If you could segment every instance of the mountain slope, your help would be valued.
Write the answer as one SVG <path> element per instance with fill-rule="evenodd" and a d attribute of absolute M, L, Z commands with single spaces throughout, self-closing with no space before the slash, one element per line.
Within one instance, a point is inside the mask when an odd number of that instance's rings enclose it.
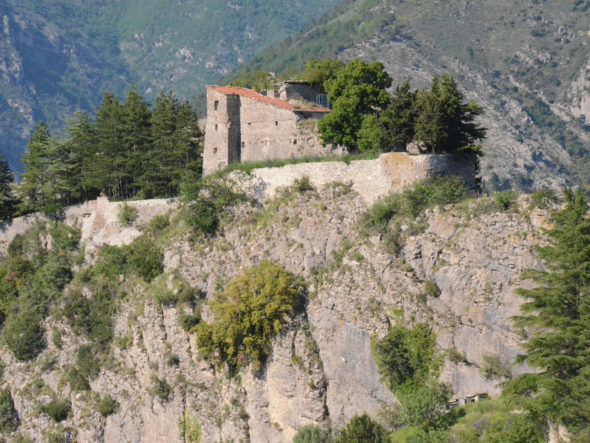
<path fill-rule="evenodd" d="M 248 59 L 261 49 L 300 29 L 335 4 L 339 0 L 298 0 L 285 4 L 276 0 L 204 1 L 191 0 L 174 2 L 126 0 L 96 0 L 71 2 L 66 0 L 0 0 L 0 137 L 0 151 L 7 156 L 12 167 L 20 169 L 19 159 L 33 124 L 43 120 L 53 127 L 60 127 L 65 117 L 78 107 L 89 109 L 98 104 L 105 89 L 121 94 L 133 82 L 151 98 L 160 90 L 173 89 L 180 97 L 188 99 L 198 94 L 206 83 L 215 82 L 220 75 Z"/>
<path fill-rule="evenodd" d="M 484 176 L 489 188 L 501 188 L 508 185 L 527 189 L 551 185 L 562 185 L 566 182 L 589 185 L 590 181 L 588 146 L 590 142 L 590 83 L 586 74 L 590 64 L 590 37 L 587 25 L 590 21 L 590 1 L 554 0 L 541 2 L 475 1 L 466 0 L 405 2 L 400 0 L 360 0 L 344 2 L 307 29 L 277 46 L 263 51 L 242 68 L 278 71 L 300 65 L 309 57 L 334 56 L 347 60 L 357 57 L 382 61 L 397 84 L 409 77 L 414 87 L 426 86 L 433 74 L 447 71 L 455 75 L 470 98 L 481 103 L 489 109 L 482 122 L 490 128 L 487 159 L 484 163 Z"/>

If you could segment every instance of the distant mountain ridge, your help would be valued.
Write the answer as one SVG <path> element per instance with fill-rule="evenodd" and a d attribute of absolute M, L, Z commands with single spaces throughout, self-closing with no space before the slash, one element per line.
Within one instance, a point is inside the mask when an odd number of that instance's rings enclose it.
<path fill-rule="evenodd" d="M 120 95 L 133 82 L 152 99 L 160 90 L 174 90 L 179 97 L 189 99 L 199 94 L 206 83 L 215 82 L 219 76 L 227 73 L 238 64 L 246 61 L 258 51 L 299 30 L 340 0 L 295 0 L 287 3 L 276 0 L 190 0 L 164 3 L 159 0 L 93 0 L 81 1 L 59 0 L 0 0 L 0 152 L 6 155 L 13 169 L 22 169 L 19 160 L 33 125 L 43 120 L 53 128 L 60 128 L 64 119 L 78 107 L 89 110 L 97 104 L 106 88 Z"/>
<path fill-rule="evenodd" d="M 480 102 L 488 109 L 482 121 L 491 130 L 482 172 L 489 189 L 500 189 L 510 186 L 526 190 L 550 186 L 562 186 L 568 183 L 590 186 L 590 78 L 587 74 L 590 70 L 590 1 L 554 0 L 528 2 L 453 0 L 446 1 L 346 0 L 305 30 L 260 53 L 240 70 L 262 69 L 277 71 L 301 66 L 307 58 L 329 56 L 348 60 L 357 57 L 367 60 L 381 60 L 394 78 L 394 86 L 409 78 L 413 87 L 425 87 L 435 73 L 452 72 L 471 99 Z"/>

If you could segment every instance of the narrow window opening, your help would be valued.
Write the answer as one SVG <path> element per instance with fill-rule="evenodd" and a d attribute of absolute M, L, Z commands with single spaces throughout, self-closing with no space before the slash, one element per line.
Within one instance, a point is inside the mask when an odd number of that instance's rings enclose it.
<path fill-rule="evenodd" d="M 242 141 L 242 148 L 245 148 L 245 143 L 246 142 Z"/>
<path fill-rule="evenodd" d="M 217 132 L 218 128 L 218 124 L 215 124 L 215 129 Z"/>
<path fill-rule="evenodd" d="M 275 121 L 275 126 L 278 126 L 278 121 Z"/>
<path fill-rule="evenodd" d="M 218 148 L 214 148 L 213 151 L 214 154 L 217 154 L 218 150 Z"/>
<path fill-rule="evenodd" d="M 297 143 L 297 139 L 294 139 L 293 141 L 293 145 L 296 145 Z"/>
<path fill-rule="evenodd" d="M 214 110 L 216 111 L 218 110 L 219 102 L 220 101 L 215 101 L 214 104 Z"/>

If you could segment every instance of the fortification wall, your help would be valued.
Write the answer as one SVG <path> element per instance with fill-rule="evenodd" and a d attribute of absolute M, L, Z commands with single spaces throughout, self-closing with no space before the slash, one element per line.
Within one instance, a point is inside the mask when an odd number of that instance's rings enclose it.
<path fill-rule="evenodd" d="M 406 153 L 387 153 L 374 160 L 360 160 L 352 161 L 348 164 L 343 162 L 323 162 L 288 165 L 281 167 L 256 169 L 252 172 L 253 176 L 252 196 L 261 201 L 269 197 L 273 197 L 280 189 L 291 185 L 297 179 L 308 177 L 312 185 L 316 187 L 322 187 L 335 182 L 340 182 L 350 185 L 365 201 L 369 205 L 391 192 L 397 192 L 413 182 L 439 176 L 457 175 L 463 178 L 469 187 L 475 187 L 475 166 L 469 162 L 459 161 L 450 156 L 442 155 L 425 155 L 413 156 Z"/>
<path fill-rule="evenodd" d="M 106 197 L 102 198 L 66 208 L 62 222 L 80 229 L 82 242 L 86 243 L 86 253 L 91 254 L 99 247 L 106 244 L 119 246 L 131 243 L 137 237 L 142 235 L 138 227 L 150 221 L 153 217 L 165 214 L 178 206 L 176 199 L 158 199 L 128 202 L 128 205 L 137 208 L 138 216 L 131 226 L 122 226 L 118 221 L 119 210 L 123 202 L 110 202 Z M 8 246 L 17 234 L 23 234 L 38 221 L 49 221 L 50 219 L 42 214 L 33 214 L 27 216 L 16 218 L 10 221 L 0 224 L 0 251 L 6 251 Z"/>

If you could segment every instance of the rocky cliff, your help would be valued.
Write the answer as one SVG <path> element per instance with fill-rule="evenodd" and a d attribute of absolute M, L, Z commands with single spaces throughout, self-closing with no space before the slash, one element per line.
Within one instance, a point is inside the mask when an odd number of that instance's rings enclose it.
<path fill-rule="evenodd" d="M 274 342 L 272 355 L 261 375 L 248 368 L 233 377 L 200 357 L 194 335 L 182 328 L 178 317 L 186 309 L 155 298 L 154 289 L 130 280 L 126 297 L 116 311 L 115 334 L 108 358 L 95 379 L 90 381 L 91 391 L 72 391 L 64 375 L 84 339 L 73 331 L 64 318 L 50 315 L 46 322 L 47 349 L 32 362 L 19 362 L 4 345 L 0 353 L 5 368 L 2 384 L 10 390 L 22 425 L 9 437 L 28 436 L 37 441 L 57 435 L 66 440 L 131 442 L 188 441 L 201 430 L 203 441 L 290 441 L 300 427 L 314 423 L 341 426 L 356 414 L 366 412 L 375 417 L 382 407 L 396 403 L 395 397 L 382 383 L 370 350 L 371 338 L 383 335 L 401 311 L 406 322 L 417 320 L 429 323 L 437 334 L 440 351 L 448 355 L 442 377 L 457 398 L 484 392 L 497 395 L 499 381 L 481 376 L 485 356 L 494 356 L 508 369 L 519 352 L 520 338 L 511 321 L 523 301 L 514 293 L 523 283 L 518 276 L 524 269 L 541 266 L 531 249 L 543 240 L 540 228 L 547 224 L 545 211 L 529 208 L 527 197 L 521 197 L 515 210 L 500 213 L 486 198 L 426 211 L 421 230 L 402 225 L 408 236 L 399 257 L 388 253 L 380 236 L 363 237 L 357 228 L 359 218 L 366 210 L 365 199 L 343 183 L 333 183 L 316 190 L 286 192 L 263 204 L 241 206 L 228 213 L 219 236 L 193 241 L 185 235 L 171 236 L 164 246 L 164 284 L 173 289 L 175 279 L 184 279 L 208 298 L 244 268 L 268 259 L 303 277 L 309 284 L 309 300 L 304 313 L 295 318 Z M 151 217 L 176 210 L 173 201 L 131 202 L 140 211 L 134 227 L 121 227 L 116 220 L 116 205 L 104 202 L 68 212 L 65 222 L 81 229 L 89 262 L 100 244 L 130 242 Z M 71 414 L 57 425 L 42 409 L 54 395 L 71 401 Z M 98 412 L 97 401 L 109 395 L 117 401 L 118 409 L 105 417 Z M 441 289 L 438 297 L 425 294 L 427 280 Z M 17 219 L 2 235 L 15 231 L 24 222 Z M 155 385 L 169 386 L 168 396 L 159 395 Z M 514 365 L 510 370 L 515 374 L 527 368 Z"/>

